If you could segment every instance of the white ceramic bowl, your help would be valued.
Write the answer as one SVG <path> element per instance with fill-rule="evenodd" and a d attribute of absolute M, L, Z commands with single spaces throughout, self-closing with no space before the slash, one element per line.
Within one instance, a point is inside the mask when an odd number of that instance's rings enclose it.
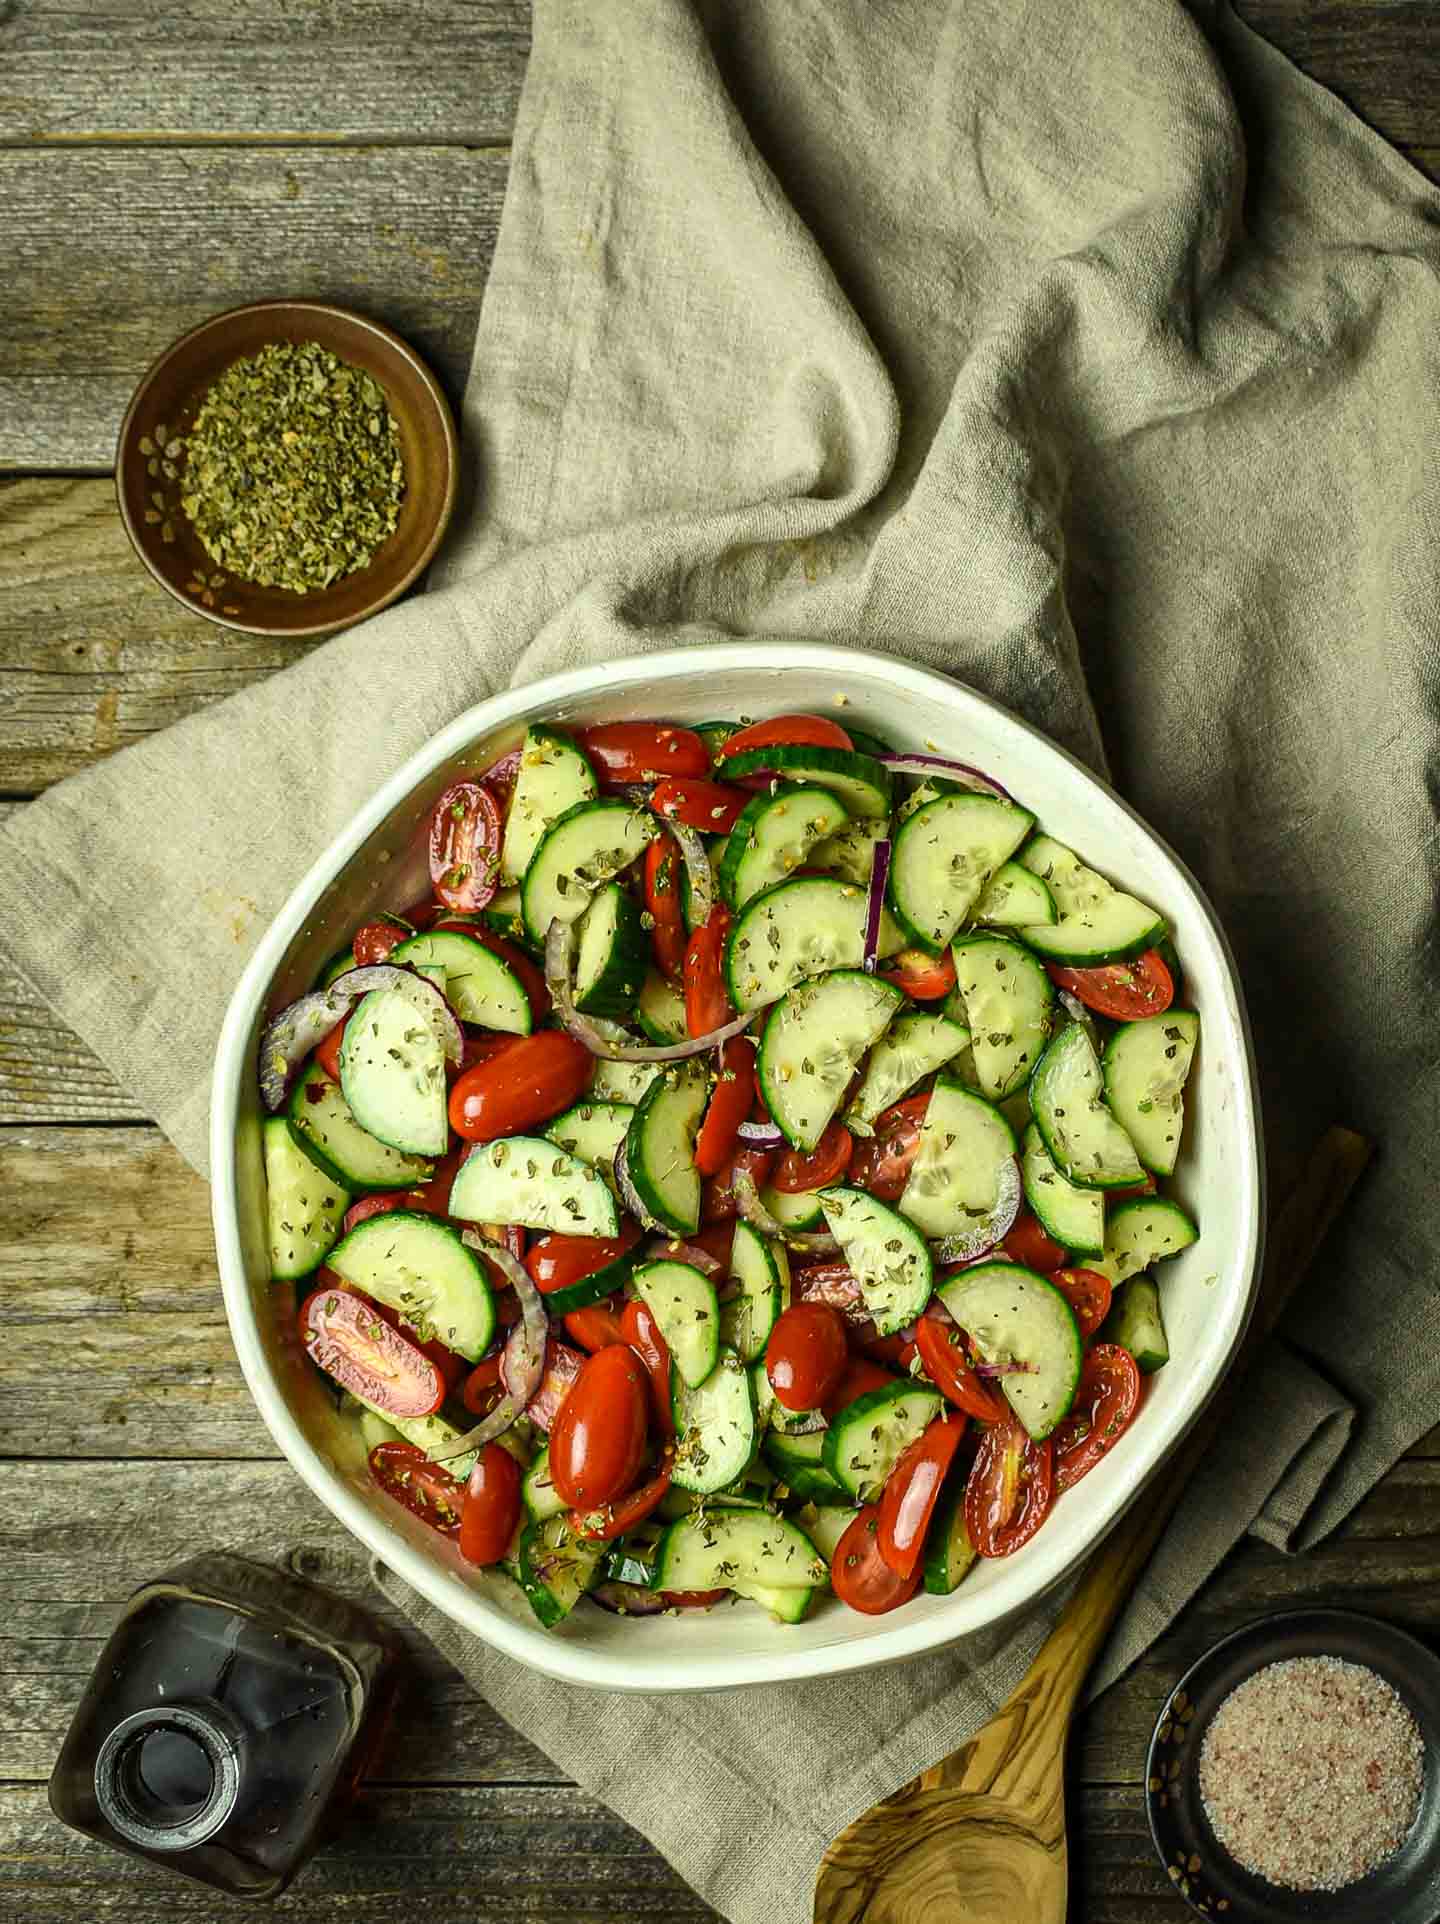
<path fill-rule="evenodd" d="M 1201 1410 L 1229 1364 L 1247 1321 L 1257 1274 L 1262 1225 L 1262 1179 L 1253 1066 L 1247 1023 L 1229 949 L 1213 914 L 1186 870 L 1121 800 L 1037 732 L 965 687 L 879 655 L 817 644 L 771 642 L 715 644 L 585 669 L 500 695 L 462 715 L 397 772 L 313 866 L 262 940 L 234 995 L 219 1043 L 212 1104 L 213 1213 L 226 1307 L 243 1372 L 274 1439 L 309 1486 L 356 1536 L 457 1622 L 512 1656 L 569 1683 L 649 1692 L 710 1689 L 850 1672 L 933 1649 L 1015 1616 L 1063 1579 L 1102 1538 Z M 751 1605 L 635 1621 L 584 1608 L 557 1631 L 543 1631 L 510 1581 L 466 1567 L 446 1543 L 381 1495 L 369 1481 L 356 1426 L 340 1420 L 294 1337 L 293 1288 L 268 1281 L 255 1053 L 263 1012 L 298 995 L 362 919 L 418 898 L 429 885 L 420 830 L 441 790 L 515 745 L 532 719 L 584 722 L 653 717 L 685 722 L 818 710 L 869 725 L 904 749 L 935 748 L 990 770 L 1068 844 L 1168 915 L 1185 970 L 1187 999 L 1202 1015 L 1202 1040 L 1187 1096 L 1188 1136 L 1177 1189 L 1202 1224 L 1198 1243 L 1166 1266 L 1163 1292 L 1173 1361 L 1155 1377 L 1135 1426 L 1014 1557 L 979 1565 L 949 1599 L 921 1596 L 895 1614 L 868 1619 L 828 1599 L 801 1626 L 781 1627 Z"/>

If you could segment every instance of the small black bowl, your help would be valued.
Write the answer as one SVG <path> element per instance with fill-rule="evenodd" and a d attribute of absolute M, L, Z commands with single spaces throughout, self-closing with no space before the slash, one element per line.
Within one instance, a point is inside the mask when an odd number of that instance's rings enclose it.
<path fill-rule="evenodd" d="M 1313 1609 L 1270 1616 L 1233 1633 L 1212 1646 L 1184 1675 L 1161 1711 L 1146 1759 L 1147 1811 L 1153 1840 L 1168 1876 L 1197 1913 L 1232 1924 L 1337 1924 L 1433 1924 L 1440 1915 L 1440 1658 L 1410 1634 L 1375 1618 L 1342 1610 Z M 1218 1842 L 1204 1809 L 1199 1787 L 1199 1756 L 1205 1733 L 1220 1704 L 1239 1684 L 1270 1663 L 1309 1656 L 1330 1656 L 1370 1668 L 1391 1684 L 1416 1720 L 1425 1749 L 1424 1777 L 1417 1816 L 1401 1848 L 1369 1875 L 1337 1891 L 1301 1892 L 1277 1886 L 1243 1869 Z"/>

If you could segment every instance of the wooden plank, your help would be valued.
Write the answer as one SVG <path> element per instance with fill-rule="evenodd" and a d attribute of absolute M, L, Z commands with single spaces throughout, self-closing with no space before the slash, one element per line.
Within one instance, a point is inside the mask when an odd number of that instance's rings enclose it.
<path fill-rule="evenodd" d="M 0 1124 L 101 1122 L 144 1119 L 140 1109 L 82 1042 L 63 1026 L 33 990 L 0 959 Z"/>
<path fill-rule="evenodd" d="M 274 147 L 247 150 L 86 148 L 0 152 L 0 205 L 25 212 L 7 231 L 6 298 L 0 324 L 0 469 L 109 469 L 123 404 L 144 368 L 175 336 L 218 311 L 269 294 L 301 294 L 350 306 L 392 325 L 429 360 L 456 400 L 463 386 L 504 193 L 509 156 L 500 150 L 372 147 L 337 150 Z"/>
<path fill-rule="evenodd" d="M 226 0 L 195 0 L 178 12 L 168 0 L 107 0 L 77 8 L 71 0 L 30 0 L 20 9 L 0 8 L 0 142 L 31 143 L 132 139 L 155 141 L 239 138 L 327 142 L 396 140 L 478 145 L 505 141 L 510 135 L 529 46 L 529 7 L 524 0 L 428 0 L 421 10 L 402 0 L 252 0 L 239 12 Z"/>

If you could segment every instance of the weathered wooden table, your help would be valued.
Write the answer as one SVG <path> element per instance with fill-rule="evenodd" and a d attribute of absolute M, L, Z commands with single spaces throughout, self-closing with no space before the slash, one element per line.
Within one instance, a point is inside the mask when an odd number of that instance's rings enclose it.
<path fill-rule="evenodd" d="M 459 394 L 498 219 L 529 29 L 523 0 L 189 0 L 0 0 L 0 489 L 0 806 L 8 810 L 75 770 L 293 660 L 297 646 L 224 634 L 156 591 L 126 547 L 107 474 L 121 412 L 138 372 L 175 334 L 224 307 L 274 292 L 320 296 L 375 314 L 411 338 Z M 364 1595 L 363 1556 L 278 1457 L 244 1390 L 220 1310 L 204 1188 L 90 1054 L 14 979 L 0 973 L 0 1287 L 4 1287 L 0 1478 L 0 1917 L 237 1920 L 266 1910 L 229 1904 L 75 1839 L 50 1819 L 43 1790 L 61 1735 L 120 1601 L 138 1581 L 203 1543 L 234 1546 Z M 399 1737 L 356 1822 L 279 1907 L 285 1916 L 329 1921 L 679 1920 L 714 1916 L 645 1844 L 508 1728 L 442 1663 L 423 1651 Z M 1087 1924 L 1135 1924 L 1185 1913 L 1152 1861 L 1138 1787 L 1152 1707 L 1206 1641 L 1255 1614 L 1298 1599 L 1379 1607 L 1424 1629 L 1440 1604 L 1440 1431 L 1390 1474 L 1337 1537 L 1301 1563 L 1247 1544 L 1136 1670 L 1084 1719 L 1074 1757 L 1076 1916 Z M 1433 174 L 1440 173 L 1440 24 L 1427 0 L 1245 0 L 1241 11 Z"/>

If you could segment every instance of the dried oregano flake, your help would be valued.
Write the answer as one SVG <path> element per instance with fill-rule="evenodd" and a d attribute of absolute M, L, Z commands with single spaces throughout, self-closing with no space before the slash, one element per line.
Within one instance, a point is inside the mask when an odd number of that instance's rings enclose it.
<path fill-rule="evenodd" d="M 207 392 L 184 446 L 181 504 L 207 552 L 220 567 L 261 586 L 311 593 L 367 565 L 396 524 L 406 484 L 398 434 L 383 388 L 371 376 L 313 342 L 273 343 L 226 369 Z M 158 428 L 154 439 L 174 459 L 182 445 Z"/>

